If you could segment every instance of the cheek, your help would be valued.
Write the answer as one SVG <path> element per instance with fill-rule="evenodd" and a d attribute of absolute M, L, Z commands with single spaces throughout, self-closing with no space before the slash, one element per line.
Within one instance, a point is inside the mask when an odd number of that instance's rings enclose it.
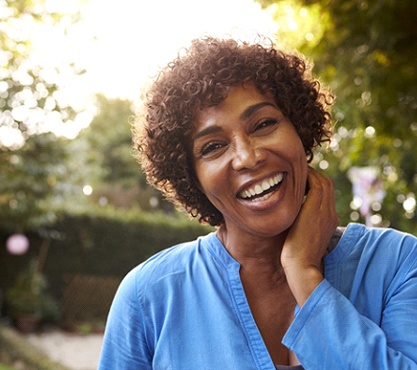
<path fill-rule="evenodd" d="M 206 196 L 214 191 L 215 191 L 215 187 L 217 182 L 216 179 L 216 173 L 215 168 L 211 168 L 214 166 L 200 165 L 195 166 L 197 182 L 200 190 L 200 191 L 204 193 Z"/>
<path fill-rule="evenodd" d="M 301 153 L 300 151 L 300 170 L 302 174 L 302 176 L 306 179 L 307 179 L 308 173 L 308 163 L 306 155 L 304 151 L 304 149 Z"/>
<path fill-rule="evenodd" d="M 303 147 L 300 142 L 300 149 L 298 152 L 298 159 L 294 162 L 296 163 L 298 168 L 299 186 L 299 190 L 302 194 L 304 196 L 306 189 L 308 174 L 308 164 L 306 156 Z"/>
<path fill-rule="evenodd" d="M 196 187 L 202 192 L 204 193 L 203 187 L 201 183 L 201 178 L 199 174 L 198 168 L 195 165 L 193 169 L 194 171 L 194 178 Z"/>
<path fill-rule="evenodd" d="M 302 181 L 302 185 L 301 183 L 302 188 L 301 190 L 303 194 L 303 196 L 307 193 L 308 189 L 307 190 L 308 185 L 307 181 L 308 177 L 308 170 L 307 163 L 305 160 L 305 168 L 303 170 Z"/>
<path fill-rule="evenodd" d="M 225 205 L 229 200 L 230 194 L 227 190 L 230 188 L 229 177 L 222 169 L 222 165 L 208 165 L 206 164 L 200 168 L 199 168 L 197 173 L 200 185 L 200 189 L 202 193 L 206 196 L 213 206 L 223 213 Z"/>

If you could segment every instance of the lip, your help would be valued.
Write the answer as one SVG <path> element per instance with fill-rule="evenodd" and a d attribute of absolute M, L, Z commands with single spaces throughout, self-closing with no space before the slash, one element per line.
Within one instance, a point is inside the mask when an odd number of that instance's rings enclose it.
<path fill-rule="evenodd" d="M 265 197 L 262 197 L 251 200 L 245 199 L 237 196 L 237 200 L 241 206 L 250 211 L 259 213 L 260 212 L 269 212 L 272 210 L 276 210 L 280 203 L 285 197 L 287 182 L 287 175 L 288 174 L 284 173 L 284 177 L 279 186 L 270 193 Z M 250 183 L 253 184 L 259 182 L 259 179 Z M 241 189 L 247 189 L 249 184 Z M 265 177 L 269 179 L 269 176 Z"/>
<path fill-rule="evenodd" d="M 274 194 L 282 185 L 286 177 L 286 172 L 276 172 L 257 179 L 254 179 L 245 183 L 245 184 L 241 186 L 236 195 L 237 199 L 243 202 L 248 203 L 257 203 L 265 201 L 265 196 L 268 200 L 269 196 L 270 195 Z M 263 196 L 257 198 L 251 199 L 246 196 L 250 194 L 254 195 L 254 188 L 260 186 L 262 187 L 262 182 L 265 182 L 272 187 L 279 185 L 277 189 L 275 189 L 271 192 Z M 270 189 L 258 189 L 266 192 Z M 272 182 L 275 182 L 275 185 L 272 185 Z"/>

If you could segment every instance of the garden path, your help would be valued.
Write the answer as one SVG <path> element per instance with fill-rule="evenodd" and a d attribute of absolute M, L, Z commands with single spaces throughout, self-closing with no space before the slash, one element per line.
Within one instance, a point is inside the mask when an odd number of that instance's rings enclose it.
<path fill-rule="evenodd" d="M 103 338 L 103 334 L 88 334 L 84 335 L 65 332 L 58 330 L 54 330 L 35 334 L 30 334 L 26 336 L 29 342 L 43 351 L 51 359 L 58 362 L 72 370 L 96 370 L 100 354 Z"/>

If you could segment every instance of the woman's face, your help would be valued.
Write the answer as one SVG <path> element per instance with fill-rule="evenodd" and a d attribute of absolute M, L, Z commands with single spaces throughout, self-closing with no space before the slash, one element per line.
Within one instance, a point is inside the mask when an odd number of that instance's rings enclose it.
<path fill-rule="evenodd" d="M 232 87 L 227 98 L 218 105 L 201 110 L 195 118 L 192 145 L 195 170 L 201 189 L 214 206 L 223 214 L 228 232 L 236 232 L 243 236 L 248 234 L 266 237 L 276 236 L 285 231 L 292 225 L 300 209 L 305 192 L 307 176 L 307 162 L 302 143 L 292 123 L 284 116 L 271 97 L 263 95 L 251 84 Z"/>

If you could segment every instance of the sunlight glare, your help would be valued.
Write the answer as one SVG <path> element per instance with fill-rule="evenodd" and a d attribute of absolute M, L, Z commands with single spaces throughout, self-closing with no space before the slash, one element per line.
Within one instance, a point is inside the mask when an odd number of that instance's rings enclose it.
<path fill-rule="evenodd" d="M 33 77 L 26 71 L 31 70 L 48 84 L 60 87 L 50 98 L 45 84 L 38 84 L 35 91 L 22 92 L 20 107 L 13 107 L 9 117 L 4 116 L 0 122 L 2 144 L 10 147 L 12 142 L 18 147 L 24 144 L 25 135 L 49 131 L 71 138 L 76 137 L 80 130 L 89 125 L 94 114 L 94 95 L 101 92 L 108 97 L 135 100 L 139 99 L 142 86 L 158 69 L 176 56 L 179 49 L 189 45 L 190 41 L 205 34 L 216 36 L 228 36 L 251 41 L 258 35 L 273 37 L 277 28 L 271 13 L 265 11 L 253 0 L 213 0 L 209 2 L 200 0 L 162 0 L 157 2 L 130 0 L 46 0 L 46 9 L 64 15 L 57 24 L 47 17 L 44 23 L 40 24 L 24 16 L 10 19 L 16 26 L 10 27 L 11 37 L 18 45 L 18 40 L 29 40 L 31 45 L 30 58 L 24 61 L 25 67 L 17 71 L 14 79 L 25 87 L 33 83 Z M 61 107 L 72 107 L 78 114 L 71 120 L 54 110 L 56 102 Z M 27 132 L 21 135 L 12 116 L 29 126 Z M 0 68 L 7 66 L 9 57 L 6 53 L 0 53 Z M 38 99 L 48 97 L 45 108 L 37 107 Z M 73 18 L 78 11 L 82 19 L 74 24 Z M 0 87 L 0 94 L 7 94 L 8 85 Z M 76 75 L 70 66 L 74 66 L 75 71 L 82 72 Z"/>
<path fill-rule="evenodd" d="M 6 147 L 16 150 L 23 146 L 25 139 L 22 134 L 21 131 L 15 128 L 10 127 L 6 126 L 0 126 L 0 144 Z"/>
<path fill-rule="evenodd" d="M 84 10 L 84 32 L 94 35 L 97 41 L 90 51 L 85 54 L 84 62 L 86 63 L 89 82 L 111 97 L 117 96 L 127 97 L 135 99 L 139 94 L 140 86 L 161 67 L 174 57 L 180 48 L 188 45 L 191 40 L 204 34 L 223 36 L 227 34 L 243 39 L 253 38 L 257 33 L 272 36 L 276 28 L 271 16 L 262 10 L 260 5 L 250 0 L 214 0 L 210 2 L 198 0 L 188 0 L 148 2 L 141 2 L 133 0 L 106 1 L 100 0 L 91 0 Z"/>

